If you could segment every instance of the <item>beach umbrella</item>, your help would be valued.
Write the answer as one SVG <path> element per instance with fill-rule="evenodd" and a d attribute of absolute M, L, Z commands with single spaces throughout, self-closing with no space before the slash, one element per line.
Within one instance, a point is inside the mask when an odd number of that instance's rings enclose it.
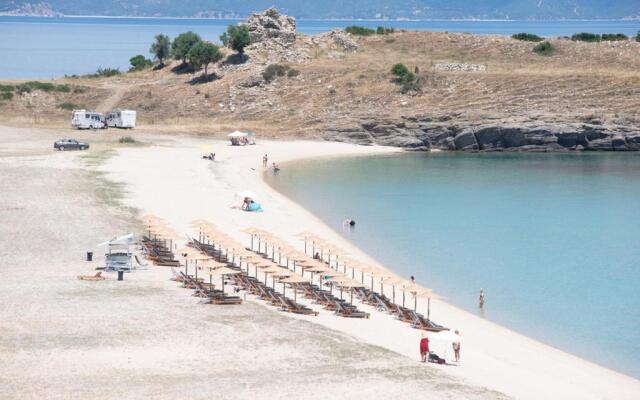
<path fill-rule="evenodd" d="M 294 275 L 290 276 L 280 280 L 280 282 L 284 285 L 286 285 L 286 283 L 292 284 L 309 282 L 309 280 L 303 277 L 297 275 Z M 297 292 L 296 288 L 292 285 L 292 286 L 294 290 L 294 302 L 297 302 Z M 283 296 L 284 294 L 284 289 L 283 291 Z"/>
<path fill-rule="evenodd" d="M 224 276 L 226 275 L 239 274 L 242 272 L 237 270 L 226 267 L 222 267 L 214 270 L 211 273 L 215 275 L 220 275 L 222 278 L 222 291 L 224 294 Z"/>
<path fill-rule="evenodd" d="M 227 135 L 230 138 L 238 138 L 245 137 L 249 136 L 249 134 L 245 132 L 237 131 L 232 132 Z"/>
<path fill-rule="evenodd" d="M 356 288 L 360 288 L 365 286 L 361 283 L 355 280 L 347 278 L 345 278 L 340 284 L 341 288 L 349 288 L 350 290 L 350 304 L 353 304 L 353 289 Z"/>

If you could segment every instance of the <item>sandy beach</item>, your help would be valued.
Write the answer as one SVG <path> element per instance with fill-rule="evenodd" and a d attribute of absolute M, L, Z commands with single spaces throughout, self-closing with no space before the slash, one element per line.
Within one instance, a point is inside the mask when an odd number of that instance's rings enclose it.
<path fill-rule="evenodd" d="M 302 251 L 304 244 L 295 234 L 310 230 L 347 251 L 354 258 L 373 265 L 377 263 L 303 208 L 270 188 L 263 180 L 262 154 L 286 168 L 289 161 L 313 157 L 365 156 L 399 151 L 391 148 L 304 141 L 259 141 L 256 146 L 232 147 L 226 142 L 182 136 L 135 136 L 153 145 L 128 147 L 114 146 L 109 140 L 84 154 L 43 152 L 40 146 L 62 132 L 0 127 L 0 187 L 5 194 L 0 200 L 2 254 L 8 255 L 0 298 L 0 358 L 7 361 L 0 382 L 1 398 L 70 398 L 154 397 L 161 398 L 206 398 L 216 394 L 226 398 L 362 398 L 412 398 L 635 399 L 640 391 L 640 381 L 558 350 L 438 300 L 431 303 L 431 319 L 463 334 L 462 361 L 457 365 L 419 364 L 418 343 L 421 332 L 362 303 L 358 307 L 372 314 L 370 319 L 356 320 L 337 317 L 322 309 L 316 318 L 279 313 L 248 297 L 244 305 L 231 307 L 204 306 L 169 279 L 171 270 L 157 266 L 128 275 L 124 282 L 87 283 L 76 280 L 74 275 L 91 272 L 102 260 L 95 245 L 117 234 L 140 229 L 134 217 L 148 212 L 161 216 L 177 231 L 197 236 L 189 222 L 198 218 L 207 220 L 248 246 L 250 237 L 240 230 L 252 226 L 267 230 Z M 265 210 L 262 214 L 241 212 L 239 193 L 247 189 L 259 195 Z M 85 250 L 96 250 L 98 261 L 90 265 L 82 260 Z M 203 152 L 216 152 L 216 162 L 200 159 Z M 426 314 L 426 304 L 418 303 L 418 311 Z"/>

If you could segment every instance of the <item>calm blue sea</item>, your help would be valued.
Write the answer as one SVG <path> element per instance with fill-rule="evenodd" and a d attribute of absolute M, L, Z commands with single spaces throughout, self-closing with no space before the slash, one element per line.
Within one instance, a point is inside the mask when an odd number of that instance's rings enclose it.
<path fill-rule="evenodd" d="M 329 225 L 376 258 L 406 277 L 414 274 L 419 282 L 443 295 L 453 304 L 561 349 L 640 379 L 640 154 L 451 154 L 413 154 L 306 161 L 287 165 L 276 175 L 268 178 L 270 184 L 319 216 Z M 488 299 L 483 315 L 476 309 L 479 288 L 484 288 Z M 354 230 L 344 229 L 341 223 L 347 217 L 358 221 Z"/>
<path fill-rule="evenodd" d="M 128 18 L 72 17 L 51 18 L 43 17 L 0 17 L 0 78 L 52 78 L 66 75 L 92 73 L 99 67 L 118 67 L 123 71 L 129 68 L 129 58 L 137 54 L 148 55 L 149 46 L 155 34 L 164 33 L 172 37 L 182 32 L 191 30 L 210 40 L 217 40 L 228 24 L 236 24 L 238 20 Z M 308 35 L 328 31 L 334 28 L 356 24 L 372 27 L 383 25 L 399 29 L 467 32 L 481 34 L 501 34 L 508 35 L 519 32 L 529 32 L 544 36 L 562 36 L 584 31 L 604 33 L 619 32 L 632 36 L 640 29 L 640 21 L 422 21 L 418 22 L 376 21 L 326 21 L 300 20 L 298 30 Z"/>

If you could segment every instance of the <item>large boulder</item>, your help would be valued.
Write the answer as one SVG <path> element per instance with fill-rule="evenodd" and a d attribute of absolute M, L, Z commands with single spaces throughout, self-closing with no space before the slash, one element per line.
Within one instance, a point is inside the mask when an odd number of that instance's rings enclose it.
<path fill-rule="evenodd" d="M 246 22 L 247 27 L 251 36 L 252 43 L 260 42 L 272 39 L 276 39 L 284 43 L 293 43 L 296 39 L 296 23 L 295 18 L 286 15 L 280 14 L 278 10 L 274 8 L 270 8 L 262 12 L 251 15 Z"/>
<path fill-rule="evenodd" d="M 454 141 L 456 149 L 461 150 L 478 150 L 479 148 L 476 138 L 472 130 L 465 130 L 458 134 L 454 137 Z"/>

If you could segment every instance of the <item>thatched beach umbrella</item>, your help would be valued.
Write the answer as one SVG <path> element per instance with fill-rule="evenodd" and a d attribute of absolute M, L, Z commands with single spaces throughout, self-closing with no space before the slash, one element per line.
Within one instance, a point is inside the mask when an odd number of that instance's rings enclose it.
<path fill-rule="evenodd" d="M 237 270 L 236 270 L 226 267 L 222 267 L 216 269 L 211 272 L 212 274 L 221 276 L 222 278 L 222 285 L 221 289 L 224 294 L 224 276 L 227 275 L 239 274 L 242 272 Z"/>
<path fill-rule="evenodd" d="M 293 290 L 294 288 L 294 302 L 297 302 L 297 291 L 293 284 L 309 282 L 309 280 L 305 278 L 298 275 L 294 275 L 290 276 L 280 280 L 283 284 L 287 283 L 292 284 Z M 284 289 L 283 291 L 283 296 L 284 294 Z"/>

